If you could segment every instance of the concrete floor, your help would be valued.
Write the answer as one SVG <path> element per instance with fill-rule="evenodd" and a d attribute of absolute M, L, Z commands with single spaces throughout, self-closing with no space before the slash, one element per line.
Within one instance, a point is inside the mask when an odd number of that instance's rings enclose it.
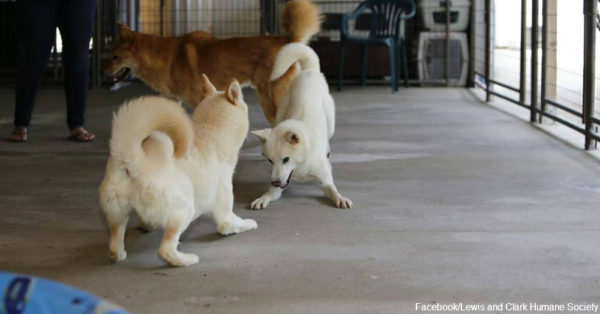
<path fill-rule="evenodd" d="M 81 144 L 65 141 L 63 91 L 50 87 L 40 93 L 28 144 L 0 143 L 0 270 L 25 273 L 61 281 L 104 297 L 136 313 L 236 312 L 251 313 L 382 313 L 414 311 L 415 303 L 597 302 L 600 289 L 600 167 L 596 160 L 515 118 L 483 104 L 468 90 L 411 88 L 392 95 L 387 87 L 352 89 L 334 94 L 337 105 L 337 129 L 331 145 L 334 174 L 339 190 L 354 201 L 356 208 L 348 211 L 332 208 L 316 186 L 294 183 L 282 199 L 261 212 L 244 209 L 251 200 L 262 193 L 268 179 L 268 163 L 261 159 L 258 141 L 250 136 L 244 146 L 235 178 L 235 211 L 241 216 L 258 220 L 259 230 L 228 237 L 218 236 L 211 220 L 201 218 L 192 225 L 181 242 L 183 250 L 200 254 L 200 264 L 186 268 L 169 268 L 156 254 L 161 232 L 142 233 L 131 227 L 127 236 L 128 260 L 117 265 L 107 262 L 107 235 L 95 192 L 103 174 L 108 151 L 111 113 L 123 99 L 149 92 L 138 84 L 118 92 L 92 91 L 87 126 L 99 135 L 93 144 Z M 11 127 L 13 91 L 6 87 L 0 90 L 2 101 L 0 135 L 8 134 Z M 252 91 L 248 95 L 253 129 L 267 126 Z"/>

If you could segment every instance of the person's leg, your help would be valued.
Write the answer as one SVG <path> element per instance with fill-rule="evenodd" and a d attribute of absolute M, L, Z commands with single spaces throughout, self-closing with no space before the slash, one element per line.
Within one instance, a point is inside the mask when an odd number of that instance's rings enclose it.
<path fill-rule="evenodd" d="M 74 139 L 84 141 L 93 139 L 94 135 L 85 131 L 82 127 L 85 121 L 84 117 L 87 100 L 87 94 L 89 79 L 89 45 L 93 30 L 95 11 L 96 13 L 96 0 L 61 0 L 61 5 L 59 21 L 59 27 L 63 41 L 63 57 L 65 68 L 65 75 L 64 80 L 67 105 L 67 123 L 72 132 Z"/>
<path fill-rule="evenodd" d="M 15 141 L 26 141 L 26 129 L 29 125 L 31 118 L 35 97 L 49 58 L 50 53 L 54 40 L 58 18 L 58 12 L 59 0 L 23 0 L 17 2 L 18 28 L 23 49 L 19 55 L 19 66 L 17 74 L 15 94 L 15 108 L 14 121 L 15 131 L 8 139 Z"/>

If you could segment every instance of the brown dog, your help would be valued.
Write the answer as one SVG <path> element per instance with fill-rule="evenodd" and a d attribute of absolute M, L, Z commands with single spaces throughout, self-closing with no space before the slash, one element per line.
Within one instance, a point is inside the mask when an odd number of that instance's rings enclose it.
<path fill-rule="evenodd" d="M 195 107 L 203 97 L 201 74 L 205 73 L 219 90 L 224 90 L 233 77 L 243 84 L 249 84 L 255 87 L 266 118 L 274 124 L 277 103 L 284 93 L 298 70 L 298 66 L 291 67 L 284 76 L 273 82 L 269 80 L 275 58 L 281 47 L 290 42 L 298 42 L 305 43 L 320 30 L 321 17 L 318 7 L 309 0 L 294 0 L 287 3 L 282 16 L 286 36 L 262 36 L 219 39 L 200 31 L 176 37 L 161 37 L 135 32 L 123 25 L 119 25 L 118 37 L 111 50 L 111 58 L 104 66 L 105 74 L 114 76 L 114 81 L 124 78 L 130 70 L 149 86 L 165 96 L 175 98 Z"/>

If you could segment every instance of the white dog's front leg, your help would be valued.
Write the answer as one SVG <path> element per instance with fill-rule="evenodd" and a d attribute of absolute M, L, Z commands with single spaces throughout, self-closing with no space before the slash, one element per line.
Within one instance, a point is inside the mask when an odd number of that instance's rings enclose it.
<path fill-rule="evenodd" d="M 353 204 L 353 202 L 349 199 L 341 195 L 337 190 L 337 189 L 333 183 L 325 185 L 321 186 L 325 195 L 326 196 L 332 200 L 336 206 L 336 207 L 344 209 L 348 209 L 352 208 Z"/>
<path fill-rule="evenodd" d="M 271 201 L 273 201 L 279 199 L 282 193 L 282 189 L 280 187 L 276 187 L 269 184 L 269 188 L 267 192 L 266 192 L 260 197 L 251 202 L 249 206 L 249 208 L 254 210 L 259 209 L 263 209 L 267 207 Z"/>
<path fill-rule="evenodd" d="M 337 208 L 349 209 L 353 207 L 353 202 L 349 199 L 341 195 L 338 191 L 334 183 L 332 173 L 332 168 L 329 160 L 325 160 L 323 164 L 325 166 L 316 175 L 320 183 L 319 183 L 326 197 L 330 198 Z"/>

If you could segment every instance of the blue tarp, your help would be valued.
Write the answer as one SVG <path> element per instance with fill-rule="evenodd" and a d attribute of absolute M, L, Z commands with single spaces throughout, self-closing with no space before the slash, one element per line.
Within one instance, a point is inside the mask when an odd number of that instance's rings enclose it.
<path fill-rule="evenodd" d="M 0 272 L 0 292 L 2 292 L 0 303 L 0 314 L 44 314 L 49 313 L 72 314 L 119 314 L 128 313 L 127 311 L 107 301 L 101 299 L 91 294 L 60 283 L 45 279 L 24 275 Z"/>

